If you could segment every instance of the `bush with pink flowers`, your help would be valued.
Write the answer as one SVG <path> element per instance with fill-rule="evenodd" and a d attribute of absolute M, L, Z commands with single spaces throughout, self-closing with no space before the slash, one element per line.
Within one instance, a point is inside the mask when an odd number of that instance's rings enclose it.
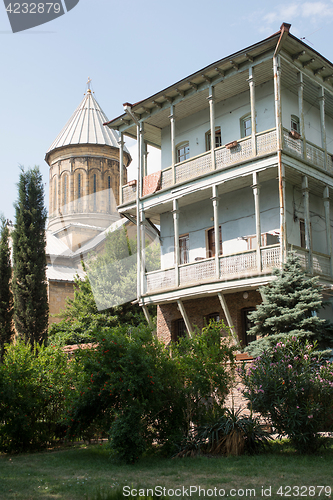
<path fill-rule="evenodd" d="M 320 435 L 320 431 L 333 431 L 333 362 L 326 360 L 321 360 L 315 353 L 316 346 L 307 342 L 303 343 L 293 337 L 276 344 L 275 348 L 263 352 L 253 363 L 249 368 L 244 366 L 241 370 L 243 381 L 245 385 L 244 395 L 249 401 L 249 405 L 253 411 L 258 412 L 270 419 L 275 430 L 280 436 L 287 435 L 299 452 L 312 452 L 319 448 L 323 441 Z"/>

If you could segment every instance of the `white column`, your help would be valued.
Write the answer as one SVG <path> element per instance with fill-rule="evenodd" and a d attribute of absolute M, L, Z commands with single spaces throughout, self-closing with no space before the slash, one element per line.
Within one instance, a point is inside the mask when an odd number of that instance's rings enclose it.
<path fill-rule="evenodd" d="M 306 149 L 306 138 L 305 134 L 304 113 L 304 98 L 303 100 L 304 88 L 303 75 L 302 73 L 298 73 L 298 104 L 299 112 L 300 128 L 300 132 L 301 138 L 303 145 L 303 156 L 305 160 L 307 158 Z"/>
<path fill-rule="evenodd" d="M 140 224 L 141 232 L 141 293 L 143 296 L 146 292 L 146 271 L 145 266 L 146 268 L 145 261 L 146 254 L 145 235 L 145 228 L 146 230 L 145 221 L 145 214 L 143 210 L 141 210 Z"/>
<path fill-rule="evenodd" d="M 309 197 L 309 193 L 308 178 L 304 175 L 302 184 L 302 188 L 304 203 L 304 211 L 305 233 L 305 238 L 306 248 L 308 251 L 308 260 L 309 272 L 311 273 L 313 272 L 312 257 L 311 233 L 310 228 L 310 216 Z"/>
<path fill-rule="evenodd" d="M 249 79 L 248 79 L 250 90 L 250 96 L 251 118 L 251 132 L 252 152 L 253 156 L 256 156 L 257 153 L 256 148 L 256 116 L 255 93 L 255 87 L 254 68 L 250 66 L 249 71 Z"/>
<path fill-rule="evenodd" d="M 261 231 L 260 208 L 260 197 L 259 199 L 260 191 L 260 185 L 258 181 L 258 173 L 253 171 L 253 183 L 252 187 L 254 196 L 255 210 L 256 232 L 256 237 L 257 243 L 256 247 L 257 259 L 257 267 L 259 274 L 261 271 L 261 253 L 260 249 L 261 245 Z"/>
<path fill-rule="evenodd" d="M 172 183 L 174 184 L 176 183 L 175 168 L 176 160 L 175 139 L 175 122 L 174 107 L 172 104 L 170 107 L 170 114 L 171 134 L 171 145 L 172 173 Z"/>
<path fill-rule="evenodd" d="M 281 96 L 281 81 L 280 56 L 273 56 L 273 63 L 274 87 L 275 111 L 275 122 L 277 137 L 278 177 L 279 187 L 280 220 L 280 261 L 282 264 L 285 260 L 287 252 L 287 238 L 286 227 L 285 204 L 285 169 L 282 160 L 282 147 L 283 143 L 282 136 L 282 119 Z"/>
<path fill-rule="evenodd" d="M 181 300 L 177 300 L 178 307 L 181 313 L 186 326 L 187 332 L 190 338 L 192 338 L 193 333 L 193 329 L 188 317 L 187 313 L 183 304 Z"/>
<path fill-rule="evenodd" d="M 325 92 L 324 87 L 320 87 L 319 90 L 319 102 L 320 108 L 321 130 L 321 137 L 322 147 L 324 150 L 324 168 L 327 169 L 327 148 L 326 135 L 325 114 Z"/>
<path fill-rule="evenodd" d="M 140 300 L 141 296 L 141 251 L 140 216 L 140 201 L 141 179 L 141 162 L 142 158 L 141 153 L 141 141 L 142 125 L 138 123 L 137 126 L 137 134 L 138 156 L 137 176 L 136 197 L 136 208 L 137 230 L 137 300 Z"/>
<path fill-rule="evenodd" d="M 330 215 L 330 207 L 329 190 L 328 186 L 325 186 L 323 194 L 323 199 L 325 214 L 326 233 L 327 247 L 327 254 L 329 255 L 330 259 L 330 274 L 332 278 L 333 276 L 333 269 L 332 248 L 331 232 Z"/>
<path fill-rule="evenodd" d="M 121 205 L 123 202 L 123 172 L 124 164 L 123 166 L 124 150 L 124 146 L 123 133 L 120 133 L 120 138 L 118 143 L 120 148 L 119 155 L 119 170 L 120 174 L 119 185 L 119 204 Z"/>
<path fill-rule="evenodd" d="M 215 264 L 216 276 L 218 280 L 220 276 L 219 256 L 220 250 L 220 241 L 219 234 L 220 236 L 219 226 L 219 222 L 218 209 L 219 205 L 218 190 L 218 186 L 213 184 L 212 189 L 213 214 L 214 220 L 214 227 L 215 249 Z"/>
<path fill-rule="evenodd" d="M 227 321 L 228 326 L 232 335 L 234 342 L 237 346 L 239 343 L 239 341 L 233 325 L 232 323 L 232 319 L 224 296 L 223 293 L 219 292 L 218 295 L 219 300 L 223 311 Z"/>
<path fill-rule="evenodd" d="M 179 215 L 178 200 L 173 200 L 173 208 L 172 215 L 173 213 L 174 231 L 174 244 L 175 266 L 175 279 L 176 285 L 178 288 L 179 284 L 179 264 L 180 260 L 179 243 Z"/>
<path fill-rule="evenodd" d="M 209 88 L 209 97 L 208 95 L 210 114 L 210 120 L 211 142 L 211 156 L 212 168 L 214 171 L 216 167 L 215 156 L 215 102 L 214 87 L 210 85 Z"/>

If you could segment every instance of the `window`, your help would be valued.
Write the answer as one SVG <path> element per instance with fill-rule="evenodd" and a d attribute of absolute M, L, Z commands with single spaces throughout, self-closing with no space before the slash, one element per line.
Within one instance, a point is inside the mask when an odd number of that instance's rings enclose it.
<path fill-rule="evenodd" d="M 216 127 L 215 130 L 215 148 L 217 148 L 221 146 L 222 144 L 221 129 L 220 127 Z M 211 132 L 210 130 L 205 134 L 206 144 L 206 151 L 209 151 L 211 148 Z"/>
<path fill-rule="evenodd" d="M 251 135 L 252 131 L 251 119 L 251 115 L 249 114 L 247 115 L 241 119 L 241 137 L 243 138 Z"/>
<path fill-rule="evenodd" d="M 95 212 L 97 208 L 97 195 L 96 197 L 97 189 L 97 178 L 96 174 L 94 174 L 93 179 L 93 185 L 94 201 L 94 208 Z"/>
<path fill-rule="evenodd" d="M 179 239 L 179 248 L 180 260 L 180 264 L 185 264 L 189 262 L 189 236 L 188 234 L 186 235 L 182 235 Z"/>
<path fill-rule="evenodd" d="M 54 189 L 54 199 L 53 201 L 54 205 L 53 209 L 54 213 L 56 212 L 57 208 L 57 183 L 56 178 L 53 183 Z"/>
<path fill-rule="evenodd" d="M 215 233 L 214 228 L 212 228 L 207 231 L 207 250 L 208 258 L 213 257 L 214 257 L 216 252 L 215 241 Z M 222 241 L 221 226 L 219 226 L 219 255 L 222 255 Z"/>
<path fill-rule="evenodd" d="M 243 336 L 245 345 L 249 345 L 249 343 L 256 340 L 256 336 L 254 335 L 249 335 L 248 332 L 250 329 L 254 324 L 249 318 L 249 314 L 256 309 L 253 307 L 249 307 L 251 308 L 246 308 L 242 309 L 241 314 L 242 312 L 242 318 Z"/>
<path fill-rule="evenodd" d="M 216 321 L 216 322 L 220 321 L 220 314 L 216 312 L 214 313 L 213 313 L 206 315 L 204 319 L 205 319 L 206 324 L 208 325 L 210 321 Z"/>
<path fill-rule="evenodd" d="M 174 337 L 175 341 L 176 341 L 183 337 L 186 337 L 187 333 L 186 326 L 184 321 L 183 318 L 181 318 L 179 319 L 174 321 Z"/>
<path fill-rule="evenodd" d="M 300 126 L 299 117 L 295 115 L 291 115 L 291 131 L 296 131 L 294 132 L 300 133 Z"/>
<path fill-rule="evenodd" d="M 112 177 L 108 176 L 108 209 L 110 213 L 111 211 L 111 178 Z"/>
<path fill-rule="evenodd" d="M 279 242 L 279 234 L 263 233 L 261 235 L 261 246 L 263 247 L 271 245 L 278 244 Z M 243 239 L 245 239 L 247 243 L 247 250 L 256 249 L 257 243 L 257 239 L 256 235 L 249 235 L 251 236 L 247 236 Z"/>
<path fill-rule="evenodd" d="M 189 143 L 187 142 L 182 144 L 177 147 L 177 163 L 181 162 L 190 158 L 189 154 L 190 152 L 189 147 Z"/>
<path fill-rule="evenodd" d="M 300 244 L 301 248 L 306 248 L 306 233 L 305 220 L 303 219 L 299 219 L 300 231 Z M 311 230 L 311 224 L 310 226 L 310 232 Z"/>
<path fill-rule="evenodd" d="M 68 204 L 67 195 L 67 175 L 65 175 L 63 181 L 63 188 L 64 192 L 63 199 L 63 213 L 67 213 L 67 202 Z"/>
<path fill-rule="evenodd" d="M 81 175 L 79 172 L 78 177 L 78 184 L 77 195 L 79 196 L 77 196 L 79 200 L 81 197 Z"/>

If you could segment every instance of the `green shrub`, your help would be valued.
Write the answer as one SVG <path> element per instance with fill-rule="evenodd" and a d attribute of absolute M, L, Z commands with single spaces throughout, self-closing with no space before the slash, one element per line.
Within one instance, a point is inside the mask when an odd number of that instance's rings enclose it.
<path fill-rule="evenodd" d="M 58 348 L 54 346 L 45 347 L 37 345 L 32 351 L 30 346 L 19 340 L 15 345 L 7 345 L 3 361 L 0 368 L 0 451 L 17 452 L 45 446 L 57 438 L 64 438 L 64 428 L 62 422 L 64 411 L 71 394 L 74 374 L 74 365 L 68 366 L 67 356 Z"/>
<path fill-rule="evenodd" d="M 98 422 L 102 432 L 109 433 L 112 450 L 120 458 L 131 464 L 138 459 L 146 449 L 153 445 L 161 445 L 165 453 L 172 454 L 175 450 L 175 443 L 180 442 L 193 423 L 197 425 L 207 420 L 207 414 L 213 411 L 223 400 L 232 378 L 233 350 L 227 339 L 221 339 L 221 325 L 207 327 L 203 332 L 190 339 L 185 339 L 177 345 L 172 346 L 171 352 L 153 336 L 149 328 L 142 325 L 136 328 L 119 327 L 96 332 L 97 343 L 93 350 L 79 350 L 77 354 L 84 377 L 67 416 L 67 435 L 69 439 L 82 436 Z M 230 361 L 227 367 L 226 361 Z"/>
<path fill-rule="evenodd" d="M 321 361 L 314 354 L 316 347 L 308 342 L 304 344 L 294 337 L 283 342 L 279 342 L 271 351 L 266 351 L 254 361 L 250 368 L 243 367 L 241 371 L 246 388 L 244 394 L 249 401 L 253 410 L 269 417 L 277 432 L 281 435 L 287 435 L 299 452 L 314 452 L 321 444 L 319 432 L 323 430 L 332 430 L 332 422 L 333 406 L 332 402 L 333 392 L 333 363 L 326 361 Z"/>

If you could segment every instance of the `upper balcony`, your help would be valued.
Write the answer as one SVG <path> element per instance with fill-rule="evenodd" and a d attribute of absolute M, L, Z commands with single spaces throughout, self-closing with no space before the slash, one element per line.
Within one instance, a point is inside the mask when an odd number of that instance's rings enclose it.
<path fill-rule="evenodd" d="M 227 169 L 232 166 L 271 154 L 277 153 L 277 139 L 276 128 L 259 133 L 255 136 L 256 141 L 255 148 L 252 147 L 252 137 L 247 137 L 222 146 L 214 150 L 215 156 L 215 170 L 213 167 L 211 150 L 186 160 L 175 165 L 175 184 L 171 181 L 173 172 L 171 167 L 161 170 L 158 177 L 154 173 L 155 179 L 155 187 L 150 192 L 148 187 L 152 176 L 147 176 L 143 178 L 143 195 L 147 191 L 150 195 L 154 192 L 170 188 L 171 186 L 181 184 L 219 170 Z M 333 155 L 327 152 L 322 148 L 309 141 L 304 141 L 300 138 L 293 137 L 288 129 L 283 129 L 282 146 L 284 152 L 306 162 L 316 167 L 333 175 Z M 132 181 L 122 188 L 123 198 L 123 205 L 133 203 L 136 199 L 136 181 Z M 306 152 L 303 151 L 305 146 Z"/>

